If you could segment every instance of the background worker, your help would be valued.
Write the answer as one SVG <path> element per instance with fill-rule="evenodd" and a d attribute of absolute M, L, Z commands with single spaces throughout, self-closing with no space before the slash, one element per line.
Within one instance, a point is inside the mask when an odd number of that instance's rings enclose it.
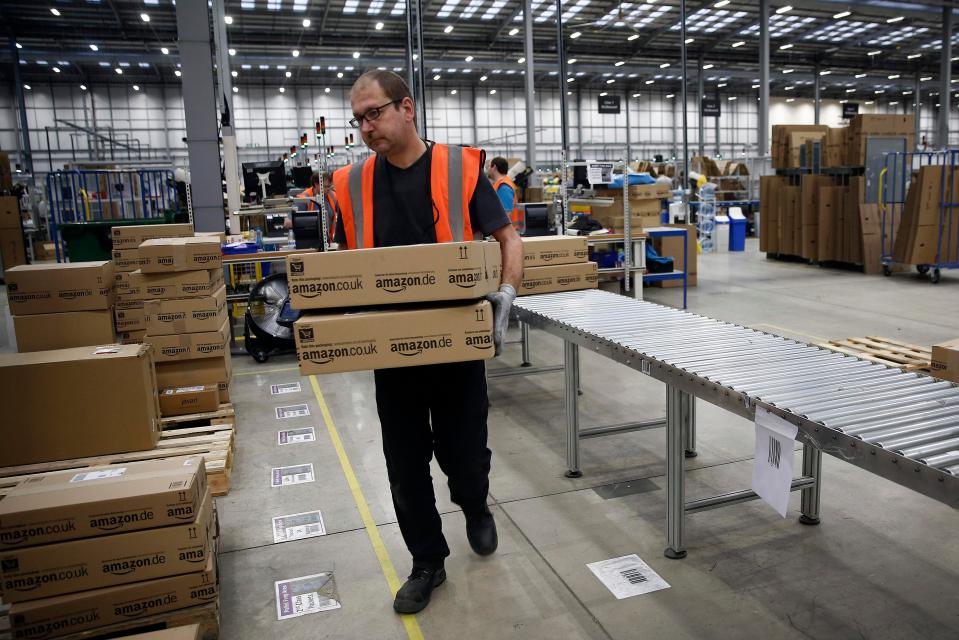
<path fill-rule="evenodd" d="M 489 296 L 494 306 L 494 337 L 497 355 L 504 338 L 511 305 L 522 275 L 522 249 L 520 240 L 483 173 L 484 155 L 481 150 L 427 142 L 418 136 L 415 121 L 415 107 L 409 89 L 401 77 L 389 71 L 372 70 L 359 78 L 351 89 L 352 125 L 360 130 L 365 144 L 377 155 L 338 170 L 333 179 L 339 211 L 335 240 L 341 248 L 351 249 L 479 239 L 490 234 L 500 243 L 503 268 L 500 290 Z M 400 613 L 414 613 L 427 606 L 433 589 L 445 581 L 444 559 L 450 554 L 435 501 L 429 462 L 434 454 L 447 479 L 452 501 L 461 507 L 466 519 L 467 538 L 473 550 L 482 556 L 494 552 L 498 544 L 495 523 L 487 505 L 491 453 L 487 446 L 488 401 L 484 360 L 374 371 L 376 398 L 389 481 L 398 523 L 413 562 L 411 575 L 395 596 L 394 609 Z"/>
<path fill-rule="evenodd" d="M 500 201 L 504 210 L 509 216 L 514 227 L 521 234 L 524 230 L 524 223 L 523 212 L 517 205 L 516 199 L 517 188 L 514 182 L 507 176 L 508 164 L 505 158 L 497 157 L 490 161 L 487 174 Z"/>
<path fill-rule="evenodd" d="M 299 193 L 295 198 L 305 199 L 309 199 L 307 206 L 307 211 L 315 211 L 319 210 L 318 199 L 321 193 L 320 182 L 321 177 L 319 172 L 313 172 L 311 176 L 311 186 Z M 327 212 L 328 216 L 327 225 L 329 232 L 329 239 L 332 243 L 334 233 L 336 217 L 336 210 L 332 190 L 327 188 Z M 295 214 L 291 213 L 284 220 L 283 227 L 288 230 L 292 228 L 293 224 L 292 216 Z M 332 175 L 328 173 L 325 177 L 326 185 L 332 184 Z"/>

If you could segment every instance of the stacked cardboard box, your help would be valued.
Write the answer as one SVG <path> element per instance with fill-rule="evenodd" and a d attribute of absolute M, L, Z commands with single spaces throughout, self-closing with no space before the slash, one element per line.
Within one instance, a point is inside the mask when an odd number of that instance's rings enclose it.
<path fill-rule="evenodd" d="M 162 415 L 177 415 L 213 409 L 221 402 L 228 402 L 232 373 L 229 348 L 230 334 L 219 237 L 190 237 L 147 239 L 138 248 L 140 268 L 122 278 L 123 296 L 132 303 L 140 303 L 141 307 L 121 310 L 142 312 L 142 335 L 139 339 L 153 347 L 160 390 Z"/>
<path fill-rule="evenodd" d="M 901 151 L 913 151 L 915 147 L 915 115 L 898 115 L 884 114 L 880 115 L 860 114 L 852 119 L 847 130 L 845 145 L 846 150 L 845 159 L 845 164 L 851 166 L 861 166 L 865 164 L 866 160 L 867 143 L 870 138 L 906 138 L 905 148 Z"/>
<path fill-rule="evenodd" d="M 907 264 L 925 264 L 959 262 L 959 207 L 954 205 L 959 193 L 959 170 L 949 166 L 934 165 L 921 167 L 912 179 L 902 211 L 897 234 L 894 241 L 893 257 L 896 262 Z"/>
<path fill-rule="evenodd" d="M 139 245 L 145 241 L 160 238 L 189 237 L 194 235 L 193 224 L 160 224 L 156 225 L 136 225 L 111 227 L 111 231 L 117 303 L 115 309 L 115 328 L 124 342 L 141 342 L 144 334 L 145 324 L 143 309 L 143 300 L 130 295 L 130 274 L 140 268 Z"/>
<path fill-rule="evenodd" d="M 588 260 L 587 238 L 583 236 L 544 236 L 523 239 L 524 264 L 523 280 L 517 293 L 521 296 L 545 293 L 598 288 L 598 268 L 596 263 Z"/>
<path fill-rule="evenodd" d="M 667 256 L 673 258 L 674 271 L 685 271 L 687 276 L 687 287 L 697 286 L 698 270 L 697 237 L 697 231 L 695 225 L 687 225 L 675 224 L 662 226 L 685 229 L 686 233 L 686 261 L 684 261 L 684 238 L 675 236 L 657 237 L 652 239 L 653 247 L 660 256 Z M 668 280 L 648 283 L 647 286 L 666 288 L 683 287 L 683 280 Z"/>
<path fill-rule="evenodd" d="M 797 168 L 803 166 L 802 159 L 802 150 L 807 141 L 823 142 L 830 127 L 823 125 L 774 125 L 772 129 L 771 148 L 771 155 L 772 167 L 776 169 L 787 168 Z"/>
<path fill-rule="evenodd" d="M 77 346 L 108 344 L 115 341 L 113 322 L 113 264 L 109 261 L 34 264 L 14 267 L 6 272 L 8 296 L 16 334 L 18 350 L 24 352 L 60 349 Z"/>
<path fill-rule="evenodd" d="M 661 213 L 664 209 L 663 200 L 669 197 L 669 185 L 658 182 L 653 184 L 637 185 L 630 185 L 629 190 L 630 223 L 632 230 L 638 231 L 645 227 L 652 227 L 661 225 Z M 624 208 L 623 189 L 619 189 L 596 189 L 596 195 L 601 197 L 612 198 L 613 202 L 608 207 L 595 204 L 590 205 L 591 217 L 613 233 L 624 233 Z"/>
<path fill-rule="evenodd" d="M 4 152 L 0 152 L 0 189 L 9 189 L 13 187 L 12 178 L 12 173 L 10 160 L 8 154 Z"/>
<path fill-rule="evenodd" d="M 932 375 L 942 379 L 954 382 L 959 383 L 959 338 L 943 342 L 932 346 L 931 357 L 931 365 Z"/>
<path fill-rule="evenodd" d="M 151 449 L 156 446 L 160 432 L 159 410 L 156 397 L 157 389 L 151 350 L 143 345 L 105 345 L 17 354 L 0 354 L 0 387 L 11 401 L 5 404 L 4 420 L 0 421 L 0 466 L 11 466 Z"/>
<path fill-rule="evenodd" d="M 26 256 L 20 215 L 18 198 L 14 196 L 0 196 L 0 258 L 4 271 L 18 265 L 26 264 Z"/>
<path fill-rule="evenodd" d="M 0 539 L 5 544 L 0 576 L 3 601 L 10 605 L 9 616 L 13 637 L 58 637 L 107 626 L 132 618 L 184 608 L 216 600 L 218 594 L 215 559 L 216 518 L 202 457 L 176 457 L 167 459 L 58 472 L 31 477 L 12 489 L 0 504 Z"/>
<path fill-rule="evenodd" d="M 455 242 L 324 253 L 297 254 L 286 258 L 291 305 L 296 309 L 324 311 L 304 314 L 295 322 L 294 331 L 300 370 L 303 375 L 487 359 L 493 357 L 491 304 L 481 298 L 500 287 L 501 256 L 498 242 Z"/>

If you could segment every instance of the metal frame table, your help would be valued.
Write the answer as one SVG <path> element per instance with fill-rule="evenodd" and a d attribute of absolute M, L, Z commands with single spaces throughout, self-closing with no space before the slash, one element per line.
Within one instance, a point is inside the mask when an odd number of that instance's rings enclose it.
<path fill-rule="evenodd" d="M 585 436 L 578 423 L 579 347 L 583 347 L 666 383 L 667 533 L 666 557 L 679 558 L 686 556 L 685 515 L 758 498 L 751 490 L 736 491 L 690 502 L 685 501 L 685 456 L 695 454 L 695 398 L 700 398 L 752 421 L 759 406 L 798 426 L 797 440 L 803 443 L 802 475 L 792 481 L 792 489 L 801 491 L 801 523 L 819 523 L 821 456 L 824 452 L 956 508 L 959 504 L 959 386 L 949 383 L 692 313 L 595 290 L 518 297 L 513 310 L 517 319 L 564 339 L 568 477 L 579 477 L 579 440 Z M 662 420 L 601 429 L 595 435 L 662 426 Z"/>

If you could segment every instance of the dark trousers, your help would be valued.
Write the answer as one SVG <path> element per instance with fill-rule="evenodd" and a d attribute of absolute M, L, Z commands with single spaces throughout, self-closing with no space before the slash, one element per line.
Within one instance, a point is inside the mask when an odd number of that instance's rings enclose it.
<path fill-rule="evenodd" d="M 488 492 L 491 453 L 487 446 L 487 429 L 488 401 L 484 361 L 467 362 L 378 370 L 374 371 L 378 414 L 381 425 L 384 451 L 393 501 L 400 529 L 415 566 L 439 566 L 450 552 L 442 532 L 440 516 L 437 510 L 430 469 L 431 457 L 435 454 L 440 467 L 447 477 L 452 501 L 461 507 L 465 513 L 478 513 L 485 509 Z"/>

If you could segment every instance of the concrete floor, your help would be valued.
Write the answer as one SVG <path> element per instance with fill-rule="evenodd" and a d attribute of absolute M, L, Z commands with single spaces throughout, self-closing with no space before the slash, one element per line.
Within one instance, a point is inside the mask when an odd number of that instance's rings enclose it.
<path fill-rule="evenodd" d="M 447 562 L 449 581 L 435 592 L 431 605 L 412 622 L 396 617 L 382 563 L 392 564 L 402 581 L 411 567 L 392 509 L 369 373 L 318 376 L 319 397 L 297 371 L 293 356 L 281 356 L 261 365 L 236 356 L 233 396 L 238 416 L 238 447 L 230 495 L 220 498 L 222 637 L 231 639 L 396 638 L 951 638 L 959 637 L 959 550 L 952 537 L 959 523 L 956 511 L 826 455 L 820 527 L 798 525 L 798 494 L 793 495 L 786 520 L 758 501 L 688 517 L 688 558 L 678 561 L 663 558 L 665 515 L 665 433 L 658 430 L 587 440 L 582 443 L 582 479 L 565 479 L 565 427 L 562 372 L 490 381 L 491 506 L 499 528 L 500 550 L 486 559 L 472 554 L 466 541 L 462 514 L 451 504 L 442 473 L 433 463 L 437 498 L 452 553 Z M 907 273 L 887 278 L 766 260 L 751 239 L 746 253 L 701 256 L 698 288 L 689 293 L 689 310 L 806 340 L 878 335 L 926 345 L 959 335 L 959 274 L 946 271 L 936 287 Z M 749 487 L 753 444 L 752 424 L 700 401 L 698 458 L 687 462 L 687 499 Z M 582 351 L 581 426 L 660 417 L 664 411 L 664 388 L 650 378 Z M 279 622 L 275 613 L 274 581 L 333 570 L 341 609 Z M 668 589 L 619 601 L 587 570 L 586 563 L 636 553 L 672 586 Z M 274 545 L 270 518 L 320 508 L 328 535 Z M 280 488 L 269 487 L 270 468 L 310 462 L 318 472 L 316 482 Z M 534 363 L 562 363 L 559 339 L 532 331 Z M 278 429 L 315 426 L 315 443 L 276 446 Z M 354 495 L 361 493 L 384 549 L 378 557 Z M 311 416 L 276 421 L 273 407 L 307 402 Z M 646 299 L 680 305 L 681 290 L 646 289 Z M 271 397 L 270 384 L 299 380 L 302 392 Z M 515 367 L 520 361 L 518 344 L 489 368 Z M 0 325 L 0 345 L 9 345 L 9 318 Z M 342 456 L 333 448 L 333 433 L 342 441 Z M 329 409 L 330 422 L 324 420 L 320 397 Z M 356 475 L 352 492 L 344 468 Z"/>

